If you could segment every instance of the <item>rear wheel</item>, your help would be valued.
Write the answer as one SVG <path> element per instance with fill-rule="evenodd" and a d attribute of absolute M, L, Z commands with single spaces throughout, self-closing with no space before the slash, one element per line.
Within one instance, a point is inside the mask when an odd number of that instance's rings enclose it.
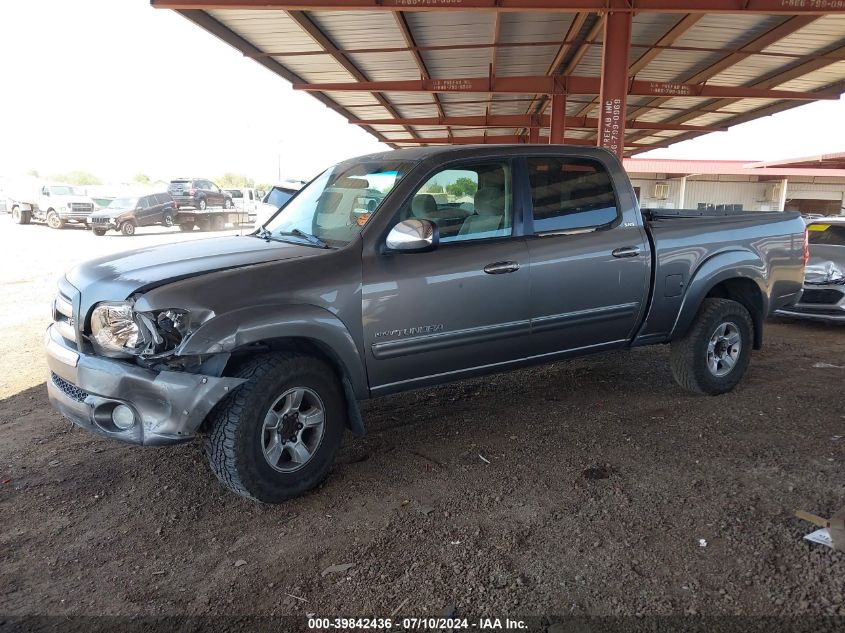
<path fill-rule="evenodd" d="M 29 224 L 31 217 L 31 212 L 28 210 L 24 210 L 17 206 L 13 206 L 12 211 L 12 217 L 14 222 L 18 224 Z"/>
<path fill-rule="evenodd" d="M 268 503 L 278 503 L 309 491 L 323 481 L 331 467 L 346 424 L 346 410 L 342 389 L 333 369 L 317 358 L 293 353 L 275 353 L 254 357 L 236 375 L 247 380 L 209 414 L 209 431 L 205 438 L 205 450 L 212 469 L 223 484 L 235 493 Z"/>
<path fill-rule="evenodd" d="M 205 217 L 203 218 L 198 218 L 196 221 L 196 225 L 200 231 L 209 231 L 211 227 L 211 222 L 210 218 Z"/>
<path fill-rule="evenodd" d="M 211 218 L 211 226 L 212 230 L 217 231 L 223 230 L 225 227 L 225 217 L 217 215 Z"/>
<path fill-rule="evenodd" d="M 203 210 L 204 211 L 207 207 L 207 203 L 205 198 L 203 198 L 199 200 L 198 205 L 199 210 Z"/>
<path fill-rule="evenodd" d="M 49 210 L 46 217 L 46 222 L 49 227 L 53 229 L 61 229 L 64 225 L 64 221 L 60 217 L 57 212 L 53 210 Z"/>
<path fill-rule="evenodd" d="M 718 395 L 731 391 L 741 380 L 749 364 L 753 342 L 753 322 L 747 309 L 739 303 L 728 299 L 711 298 L 704 301 L 689 331 L 681 338 L 671 343 L 671 367 L 675 380 L 687 390 L 710 395 Z"/>
<path fill-rule="evenodd" d="M 225 209 L 232 209 L 233 207 L 233 201 L 227 198 L 224 202 L 224 205 L 223 205 Z"/>
<path fill-rule="evenodd" d="M 194 230 L 195 224 L 194 222 L 185 222 L 179 224 L 179 229 L 183 232 L 190 232 Z"/>
<path fill-rule="evenodd" d="M 171 212 L 165 212 L 164 216 L 162 221 L 164 226 L 169 228 L 173 226 L 174 222 L 173 216 Z"/>
<path fill-rule="evenodd" d="M 107 230 L 102 228 L 95 228 L 94 227 L 93 232 L 95 236 L 103 236 L 106 234 Z"/>
<path fill-rule="evenodd" d="M 135 222 L 131 220 L 127 220 L 121 224 L 120 229 L 122 234 L 126 236 L 133 236 L 136 230 L 136 226 Z"/>

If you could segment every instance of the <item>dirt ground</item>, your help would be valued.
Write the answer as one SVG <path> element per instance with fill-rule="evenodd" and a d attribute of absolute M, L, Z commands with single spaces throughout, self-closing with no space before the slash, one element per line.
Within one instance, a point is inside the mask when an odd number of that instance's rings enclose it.
<path fill-rule="evenodd" d="M 812 527 L 790 516 L 797 508 L 828 516 L 845 503 L 845 329 L 802 323 L 769 323 L 764 350 L 755 353 L 747 378 L 734 393 L 715 398 L 689 395 L 673 383 L 668 367 L 668 349 L 657 347 L 578 360 L 384 398 L 363 407 L 369 435 L 361 441 L 348 436 L 331 476 L 319 490 L 276 508 L 245 501 L 223 490 L 210 473 L 197 443 L 168 448 L 135 448 L 111 442 L 70 427 L 47 405 L 40 346 L 55 278 L 68 263 L 128 241 L 135 246 L 185 235 L 98 239 L 87 233 L 5 225 L 0 215 L 3 243 L 0 445 L 0 614 L 198 615 L 203 614 L 436 615 L 670 615 L 845 615 L 845 555 L 801 539 Z"/>

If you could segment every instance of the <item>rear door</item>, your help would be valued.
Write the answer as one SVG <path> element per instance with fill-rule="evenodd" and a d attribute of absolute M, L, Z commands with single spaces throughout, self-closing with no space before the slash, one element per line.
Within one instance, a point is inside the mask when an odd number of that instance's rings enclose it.
<path fill-rule="evenodd" d="M 138 202 L 135 213 L 135 221 L 138 226 L 146 226 L 150 224 L 150 215 L 154 212 L 155 206 L 155 201 L 153 196 L 142 196 Z"/>
<path fill-rule="evenodd" d="M 539 156 L 526 158 L 532 212 L 527 227 L 531 269 L 532 350 L 537 354 L 606 346 L 611 347 L 624 345 L 638 325 L 650 285 L 650 258 L 646 235 L 640 224 L 626 217 L 619 205 L 610 175 L 603 164 L 596 159 L 564 156 Z"/>

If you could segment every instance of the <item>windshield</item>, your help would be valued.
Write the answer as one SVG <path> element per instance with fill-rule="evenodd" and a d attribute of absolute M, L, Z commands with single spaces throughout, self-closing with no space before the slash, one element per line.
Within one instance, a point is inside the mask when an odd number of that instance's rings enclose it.
<path fill-rule="evenodd" d="M 138 202 L 138 198 L 117 198 L 112 200 L 108 206 L 109 209 L 122 209 L 135 208 Z"/>
<path fill-rule="evenodd" d="M 304 188 L 265 225 L 274 237 L 298 231 L 315 236 L 330 246 L 344 246 L 355 238 L 386 195 L 414 164 L 406 161 L 375 161 L 371 162 L 346 163 L 330 168 Z"/>
<path fill-rule="evenodd" d="M 83 195 L 79 190 L 74 187 L 68 186 L 52 186 L 48 188 L 51 195 L 75 195 L 79 196 Z"/>
<path fill-rule="evenodd" d="M 809 244 L 820 244 L 840 246 L 845 246 L 845 225 L 838 225 L 822 223 L 812 223 L 808 227 Z"/>

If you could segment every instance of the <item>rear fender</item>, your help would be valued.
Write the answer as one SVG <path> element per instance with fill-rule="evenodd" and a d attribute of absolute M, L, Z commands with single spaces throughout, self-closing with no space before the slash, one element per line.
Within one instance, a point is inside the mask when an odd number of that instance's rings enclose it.
<path fill-rule="evenodd" d="M 747 250 L 733 250 L 718 253 L 703 262 L 695 272 L 690 281 L 677 317 L 670 334 L 670 341 L 683 336 L 688 330 L 696 316 L 703 301 L 718 284 L 733 279 L 747 279 L 753 282 L 760 291 L 762 299 L 762 311 L 758 314 L 751 314 L 755 327 L 754 347 L 758 349 L 762 341 L 762 326 L 763 316 L 768 313 L 769 294 L 766 281 L 767 271 L 765 264 L 757 255 Z"/>

